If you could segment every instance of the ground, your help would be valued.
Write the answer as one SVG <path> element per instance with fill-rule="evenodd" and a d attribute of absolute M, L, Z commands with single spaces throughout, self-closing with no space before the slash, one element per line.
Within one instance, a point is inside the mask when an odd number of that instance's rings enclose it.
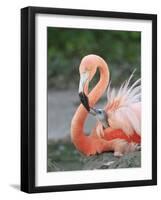
<path fill-rule="evenodd" d="M 55 171 L 65 171 L 80 170 L 84 170 L 105 169 L 126 168 L 136 167 L 140 167 L 141 165 L 141 152 L 139 151 L 127 154 L 120 158 L 116 157 L 114 157 L 112 152 L 102 153 L 103 154 L 87 157 L 78 152 L 74 146 L 70 141 L 62 140 L 54 141 L 50 140 L 48 143 L 48 172 Z"/>

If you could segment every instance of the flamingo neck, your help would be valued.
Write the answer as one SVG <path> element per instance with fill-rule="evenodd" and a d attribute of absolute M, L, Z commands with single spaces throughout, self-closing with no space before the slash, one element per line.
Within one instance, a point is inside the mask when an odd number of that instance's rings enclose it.
<path fill-rule="evenodd" d="M 84 131 L 84 127 L 85 121 L 87 117 L 88 113 L 87 111 L 82 104 L 81 104 L 76 111 L 76 112 L 72 120 L 71 131 L 71 137 L 73 142 L 78 148 L 79 150 L 79 145 L 80 145 L 88 140 L 88 135 L 87 137 Z M 97 56 L 96 63 L 100 73 L 100 80 L 90 93 L 88 97 L 89 99 L 89 103 L 90 107 L 93 107 L 97 102 L 103 94 L 105 92 L 107 85 L 109 81 L 109 72 L 108 67 L 106 63 L 102 58 L 98 57 Z M 88 90 L 87 86 L 86 89 L 87 90 Z M 86 92 L 87 94 L 87 91 Z"/>
<path fill-rule="evenodd" d="M 98 62 L 97 64 L 100 74 L 100 79 L 96 86 L 93 89 L 88 96 L 89 100 L 90 107 L 93 107 L 101 97 L 104 93 L 106 89 L 109 82 L 109 70 L 108 66 L 105 61 L 101 58 L 99 58 L 101 59 L 96 62 Z"/>

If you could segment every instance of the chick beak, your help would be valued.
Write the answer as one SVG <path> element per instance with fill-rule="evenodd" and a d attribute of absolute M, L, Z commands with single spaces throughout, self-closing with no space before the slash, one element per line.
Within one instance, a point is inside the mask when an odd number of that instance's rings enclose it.
<path fill-rule="evenodd" d="M 90 114 L 94 116 L 96 116 L 98 112 L 99 111 L 95 108 L 92 108 L 91 106 L 90 110 Z"/>

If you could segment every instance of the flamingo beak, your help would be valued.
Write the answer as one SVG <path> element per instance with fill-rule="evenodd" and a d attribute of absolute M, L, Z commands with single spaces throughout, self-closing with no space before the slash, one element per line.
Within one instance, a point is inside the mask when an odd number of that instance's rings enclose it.
<path fill-rule="evenodd" d="M 89 103 L 88 98 L 84 92 L 80 92 L 82 93 L 79 93 L 80 100 L 81 102 L 88 112 L 90 111 Z"/>
<path fill-rule="evenodd" d="M 88 98 L 84 92 L 84 88 L 86 83 L 88 79 L 88 74 L 89 73 L 85 72 L 80 75 L 79 90 L 78 89 L 80 100 L 81 102 L 88 112 L 90 111 L 89 103 Z"/>

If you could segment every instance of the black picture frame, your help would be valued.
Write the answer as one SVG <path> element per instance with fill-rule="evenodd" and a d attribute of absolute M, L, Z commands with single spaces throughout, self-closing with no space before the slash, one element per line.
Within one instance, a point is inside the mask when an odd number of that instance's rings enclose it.
<path fill-rule="evenodd" d="M 125 187 L 138 186 L 157 185 L 157 15 L 153 14 L 127 13 L 117 12 L 86 10 L 64 9 L 56 8 L 34 7 L 27 7 L 21 9 L 21 190 L 28 193 L 47 192 L 91 189 Z M 127 19 L 150 20 L 152 21 L 152 179 L 148 180 L 128 181 L 115 182 L 82 184 L 70 185 L 49 186 L 45 186 L 39 187 L 35 186 L 35 119 L 35 74 L 35 14 L 56 14 L 65 15 L 98 17 L 119 18 Z"/>

